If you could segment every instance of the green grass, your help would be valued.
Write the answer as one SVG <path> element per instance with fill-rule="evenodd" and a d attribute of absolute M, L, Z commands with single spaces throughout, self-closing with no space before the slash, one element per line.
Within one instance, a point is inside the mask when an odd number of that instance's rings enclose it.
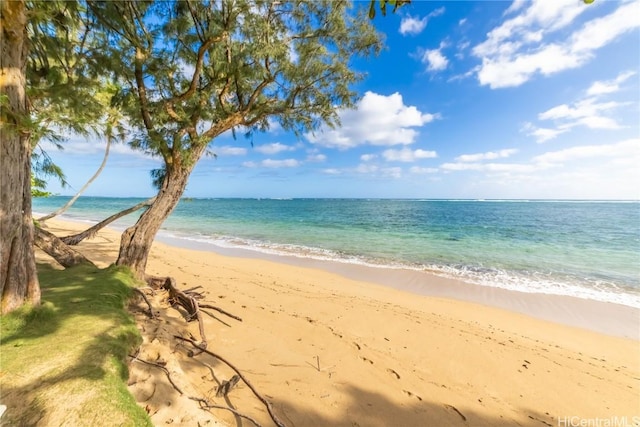
<path fill-rule="evenodd" d="M 24 307 L 0 318 L 0 403 L 8 407 L 2 419 L 4 425 L 148 426 L 152 425 L 145 411 L 138 406 L 126 387 L 127 374 L 126 355 L 140 343 L 141 339 L 135 324 L 125 308 L 135 281 L 126 270 L 114 267 L 102 270 L 85 265 L 60 271 L 41 264 L 38 268 L 43 304 L 38 307 Z"/>

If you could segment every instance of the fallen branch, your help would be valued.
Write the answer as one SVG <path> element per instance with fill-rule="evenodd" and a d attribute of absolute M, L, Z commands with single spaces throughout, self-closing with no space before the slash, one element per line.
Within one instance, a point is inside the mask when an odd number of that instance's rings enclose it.
<path fill-rule="evenodd" d="M 192 400 L 198 401 L 203 408 L 208 409 L 220 409 L 227 410 L 231 412 L 235 415 L 242 418 L 246 419 L 252 422 L 256 427 L 261 427 L 261 425 L 254 419 L 246 415 L 241 413 L 234 409 L 226 406 L 217 405 L 209 403 L 206 399 L 191 397 L 188 398 Z"/>
<path fill-rule="evenodd" d="M 244 376 L 238 369 L 223 357 L 199 346 L 194 340 L 175 335 L 174 338 L 191 343 L 195 347 L 205 353 L 220 360 L 232 369 L 248 387 L 253 393 L 265 406 L 271 418 L 278 427 L 285 427 L 285 425 L 274 413 L 271 403 L 264 398 Z"/>
<path fill-rule="evenodd" d="M 61 238 L 62 241 L 68 245 L 76 245 L 86 238 L 91 238 L 101 229 L 118 219 L 144 207 L 151 205 L 155 200 L 155 196 L 152 198 L 144 201 L 130 208 L 126 209 L 111 216 L 80 233 Z"/>

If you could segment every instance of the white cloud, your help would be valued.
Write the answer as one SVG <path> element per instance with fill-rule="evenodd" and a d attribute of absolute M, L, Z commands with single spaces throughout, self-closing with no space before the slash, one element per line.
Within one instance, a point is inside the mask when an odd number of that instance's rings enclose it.
<path fill-rule="evenodd" d="M 532 164 L 512 163 L 480 163 L 458 162 L 453 163 L 445 163 L 440 166 L 440 169 L 447 171 L 479 171 L 499 173 L 529 173 L 541 169 L 541 166 Z"/>
<path fill-rule="evenodd" d="M 342 172 L 340 170 L 333 168 L 329 168 L 322 170 L 322 173 L 329 175 L 340 175 Z"/>
<path fill-rule="evenodd" d="M 311 162 L 316 162 L 318 163 L 326 161 L 327 157 L 326 155 L 322 154 L 309 154 L 306 159 L 306 161 Z"/>
<path fill-rule="evenodd" d="M 436 158 L 438 154 L 434 151 L 421 150 L 423 149 L 412 150 L 408 148 L 398 149 L 400 150 L 392 149 L 385 150 L 382 154 L 386 161 L 413 162 L 419 159 Z"/>
<path fill-rule="evenodd" d="M 222 146 L 220 147 L 215 147 L 213 150 L 216 155 L 226 155 L 230 156 L 239 155 L 246 155 L 247 153 L 247 148 L 228 146 Z"/>
<path fill-rule="evenodd" d="M 510 157 L 510 156 L 518 151 L 517 149 L 505 149 L 494 152 L 490 152 L 471 154 L 467 154 L 456 157 L 455 160 L 458 162 L 476 162 L 484 160 L 491 160 Z"/>
<path fill-rule="evenodd" d="M 421 63 L 428 64 L 427 71 L 440 71 L 446 69 L 449 62 L 447 58 L 443 55 L 441 50 L 442 46 L 437 49 L 427 50 L 422 54 Z"/>
<path fill-rule="evenodd" d="M 637 166 L 640 162 L 640 138 L 633 138 L 613 144 L 592 145 L 578 146 L 556 151 L 548 152 L 533 158 L 533 162 L 544 164 L 562 164 L 567 162 L 576 161 L 592 158 L 600 159 L 605 158 L 615 157 L 623 159 L 633 159 Z"/>
<path fill-rule="evenodd" d="M 538 114 L 538 120 L 543 121 L 553 121 L 556 128 L 540 127 L 530 123 L 525 123 L 522 131 L 534 137 L 539 144 L 555 138 L 559 135 L 568 131 L 577 126 L 582 126 L 592 129 L 602 129 L 615 130 L 623 127 L 618 121 L 614 112 L 619 108 L 633 104 L 633 102 L 605 101 L 599 101 L 600 97 L 619 91 L 621 83 L 637 73 L 630 71 L 619 74 L 614 80 L 593 82 L 586 92 L 589 96 L 569 104 L 560 104 Z"/>
<path fill-rule="evenodd" d="M 587 91 L 587 95 L 593 96 L 597 96 L 606 94 L 613 93 L 620 91 L 620 84 L 636 74 L 636 71 L 628 71 L 622 73 L 612 80 L 604 81 L 596 81 L 591 85 Z"/>
<path fill-rule="evenodd" d="M 571 105 L 563 104 L 559 105 L 539 114 L 538 120 L 553 120 L 561 122 L 560 129 L 570 128 L 575 126 L 582 125 L 592 129 L 618 129 L 622 126 L 614 119 L 605 115 L 612 110 L 630 104 L 627 102 L 617 102 L 613 101 L 605 102 L 597 102 L 595 98 L 589 98 L 578 101 Z"/>
<path fill-rule="evenodd" d="M 78 136 L 73 136 L 59 144 L 64 148 L 60 151 L 56 145 L 46 140 L 39 141 L 39 146 L 50 155 L 55 155 L 56 152 L 60 152 L 66 155 L 94 155 L 103 156 L 106 148 L 106 142 L 92 138 L 86 138 Z M 110 156 L 116 154 L 134 157 L 141 159 L 158 161 L 158 159 L 140 150 L 134 150 L 127 143 L 112 143 L 110 147 Z"/>
<path fill-rule="evenodd" d="M 267 155 L 271 155 L 286 151 L 291 151 L 295 150 L 295 147 L 289 146 L 278 142 L 275 143 L 265 144 L 255 147 L 255 150 L 263 154 Z"/>
<path fill-rule="evenodd" d="M 559 135 L 568 131 L 568 128 L 559 129 L 543 128 L 534 126 L 532 123 L 529 122 L 524 124 L 523 130 L 528 135 L 536 137 L 536 143 L 543 143 L 555 138 Z"/>
<path fill-rule="evenodd" d="M 507 10 L 506 9 L 503 15 L 507 15 L 515 12 L 519 10 L 526 4 L 526 0 L 514 0 Z"/>
<path fill-rule="evenodd" d="M 338 112 L 342 125 L 334 130 L 324 126 L 316 134 L 308 133 L 304 135 L 311 143 L 324 147 L 336 148 L 344 150 L 367 144 L 378 146 L 409 145 L 414 142 L 419 132 L 414 128 L 423 126 L 438 118 L 438 114 L 423 113 L 414 106 L 407 106 L 403 104 L 402 96 L 398 93 L 386 96 L 367 91 L 354 110 L 342 110 Z"/>
<path fill-rule="evenodd" d="M 640 26 L 640 21 L 636 18 L 638 6 L 636 2 L 623 3 L 611 14 L 587 22 L 578 30 L 573 32 L 570 36 L 550 42 L 544 40 L 550 38 L 555 31 L 565 28 L 574 21 L 577 16 L 590 8 L 579 4 L 574 0 L 537 0 L 527 3 L 527 8 L 513 18 L 507 20 L 489 32 L 485 41 L 474 47 L 473 54 L 482 60 L 482 65 L 478 72 L 478 78 L 481 85 L 489 85 L 491 89 L 518 86 L 528 81 L 537 73 L 548 75 L 572 68 L 580 67 L 592 58 L 596 50 L 610 43 L 623 34 Z M 518 11 L 524 6 L 519 5 Z"/>
<path fill-rule="evenodd" d="M 465 24 L 468 20 L 467 18 L 463 18 L 459 20 L 458 25 L 461 26 Z"/>
<path fill-rule="evenodd" d="M 414 166 L 409 169 L 410 173 L 419 175 L 422 174 L 431 174 L 436 173 L 440 170 L 438 168 L 434 168 L 422 167 Z"/>
<path fill-rule="evenodd" d="M 373 160 L 377 158 L 377 155 L 375 154 L 364 154 L 360 156 L 360 160 L 364 162 L 368 162 Z"/>
<path fill-rule="evenodd" d="M 402 35 L 416 35 L 420 33 L 425 29 L 430 18 L 439 16 L 443 14 L 446 8 L 442 7 L 433 11 L 426 16 L 422 18 L 418 18 L 412 17 L 408 15 L 402 18 L 400 26 L 399 31 Z"/>
<path fill-rule="evenodd" d="M 302 164 L 298 160 L 294 159 L 275 160 L 271 159 L 266 159 L 258 163 L 254 162 L 244 162 L 242 166 L 249 168 L 255 168 L 260 166 L 268 168 L 291 168 L 300 166 Z"/>
<path fill-rule="evenodd" d="M 421 33 L 427 25 L 428 18 L 426 17 L 420 19 L 409 16 L 407 16 L 402 19 L 400 26 L 399 32 L 403 35 L 409 34 L 414 35 Z"/>

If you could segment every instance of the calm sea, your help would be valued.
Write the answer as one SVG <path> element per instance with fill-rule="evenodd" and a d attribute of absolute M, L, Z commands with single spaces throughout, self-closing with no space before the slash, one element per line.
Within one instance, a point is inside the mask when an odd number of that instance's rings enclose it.
<path fill-rule="evenodd" d="M 640 202 L 562 201 L 430 200 L 304 199 L 278 200 L 270 199 L 188 199 L 182 201 L 169 219 L 164 223 L 162 234 L 225 248 L 242 248 L 270 254 L 282 254 L 391 268 L 429 270 L 444 276 L 458 278 L 472 283 L 528 292 L 567 295 L 640 307 Z M 81 197 L 64 216 L 74 220 L 97 221 L 137 203 L 143 199 Z M 69 197 L 34 198 L 33 209 L 35 213 L 47 213 L 64 204 Z M 115 227 L 125 227 L 138 219 L 135 214 L 115 223 Z"/>

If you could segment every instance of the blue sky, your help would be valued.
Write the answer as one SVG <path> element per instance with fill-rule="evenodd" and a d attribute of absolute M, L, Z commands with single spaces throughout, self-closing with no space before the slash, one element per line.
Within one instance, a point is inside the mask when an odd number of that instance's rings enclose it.
<path fill-rule="evenodd" d="M 386 48 L 380 56 L 355 62 L 354 66 L 368 75 L 356 88 L 362 97 L 355 110 L 341 111 L 342 128 L 322 130 L 297 138 L 274 125 L 268 133 L 253 135 L 253 144 L 240 135 L 235 141 L 229 133 L 216 139 L 211 146 L 217 157 L 202 158 L 191 177 L 185 197 L 262 197 L 483 198 L 640 199 L 640 1 L 599 1 L 587 6 L 580 0 L 495 1 L 461 2 L 414 1 L 393 15 L 377 16 L 374 23 L 386 38 Z M 105 170 L 84 194 L 96 196 L 147 196 L 155 193 L 148 172 L 160 163 L 121 144 L 114 147 Z M 51 181 L 49 190 L 62 195 L 73 195 L 100 165 L 105 143 L 70 137 L 64 151 L 48 150 L 52 158 L 63 168 L 72 187 L 63 189 Z"/>

